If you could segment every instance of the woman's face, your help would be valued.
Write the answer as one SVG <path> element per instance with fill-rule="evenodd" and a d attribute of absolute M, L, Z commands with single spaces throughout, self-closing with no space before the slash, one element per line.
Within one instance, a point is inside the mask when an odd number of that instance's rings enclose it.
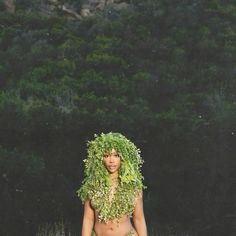
<path fill-rule="evenodd" d="M 110 153 L 105 153 L 103 156 L 103 162 L 106 168 L 109 172 L 110 173 L 112 174 L 118 172 L 119 169 L 121 164 L 121 160 L 119 155 L 118 154 L 115 149 L 112 149 Z"/>

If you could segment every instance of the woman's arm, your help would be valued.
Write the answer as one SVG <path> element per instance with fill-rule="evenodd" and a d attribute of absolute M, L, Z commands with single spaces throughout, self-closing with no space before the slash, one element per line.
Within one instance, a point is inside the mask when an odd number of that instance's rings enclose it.
<path fill-rule="evenodd" d="M 92 234 L 92 232 L 94 224 L 94 212 L 90 204 L 90 201 L 88 200 L 86 200 L 84 204 L 84 212 L 82 228 L 82 236 L 91 236 Z"/>
<path fill-rule="evenodd" d="M 145 219 L 143 208 L 143 198 L 142 191 L 138 196 L 136 200 L 136 202 L 133 215 L 133 221 L 136 232 L 137 230 L 138 236 L 147 236 L 147 229 Z"/>

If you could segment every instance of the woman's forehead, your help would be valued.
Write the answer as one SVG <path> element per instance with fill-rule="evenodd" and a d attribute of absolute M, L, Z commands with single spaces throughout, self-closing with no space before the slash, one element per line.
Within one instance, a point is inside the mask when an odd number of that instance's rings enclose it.
<path fill-rule="evenodd" d="M 117 152 L 115 148 L 111 148 L 110 150 L 107 150 L 103 153 L 108 154 L 116 154 Z"/>

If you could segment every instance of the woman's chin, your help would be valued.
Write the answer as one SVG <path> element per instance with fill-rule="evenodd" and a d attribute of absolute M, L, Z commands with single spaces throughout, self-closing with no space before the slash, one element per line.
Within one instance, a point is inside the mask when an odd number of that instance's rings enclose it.
<path fill-rule="evenodd" d="M 108 169 L 108 172 L 111 174 L 113 174 L 117 172 L 119 170 L 115 169 Z"/>

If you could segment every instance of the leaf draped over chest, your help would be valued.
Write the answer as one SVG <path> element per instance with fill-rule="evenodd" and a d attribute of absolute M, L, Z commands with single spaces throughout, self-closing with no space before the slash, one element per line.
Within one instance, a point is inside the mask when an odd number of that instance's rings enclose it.
<path fill-rule="evenodd" d="M 123 216 L 131 216 L 133 212 L 135 204 L 135 199 L 137 195 L 137 191 L 134 190 L 134 189 L 127 185 L 122 186 L 118 185 L 113 196 L 112 195 L 112 199 L 108 199 L 111 193 L 111 188 L 108 186 L 102 186 L 96 189 L 90 190 L 88 196 L 91 202 L 92 207 L 93 207 L 98 214 L 98 217 L 100 221 L 112 221 L 116 219 L 118 219 Z"/>

